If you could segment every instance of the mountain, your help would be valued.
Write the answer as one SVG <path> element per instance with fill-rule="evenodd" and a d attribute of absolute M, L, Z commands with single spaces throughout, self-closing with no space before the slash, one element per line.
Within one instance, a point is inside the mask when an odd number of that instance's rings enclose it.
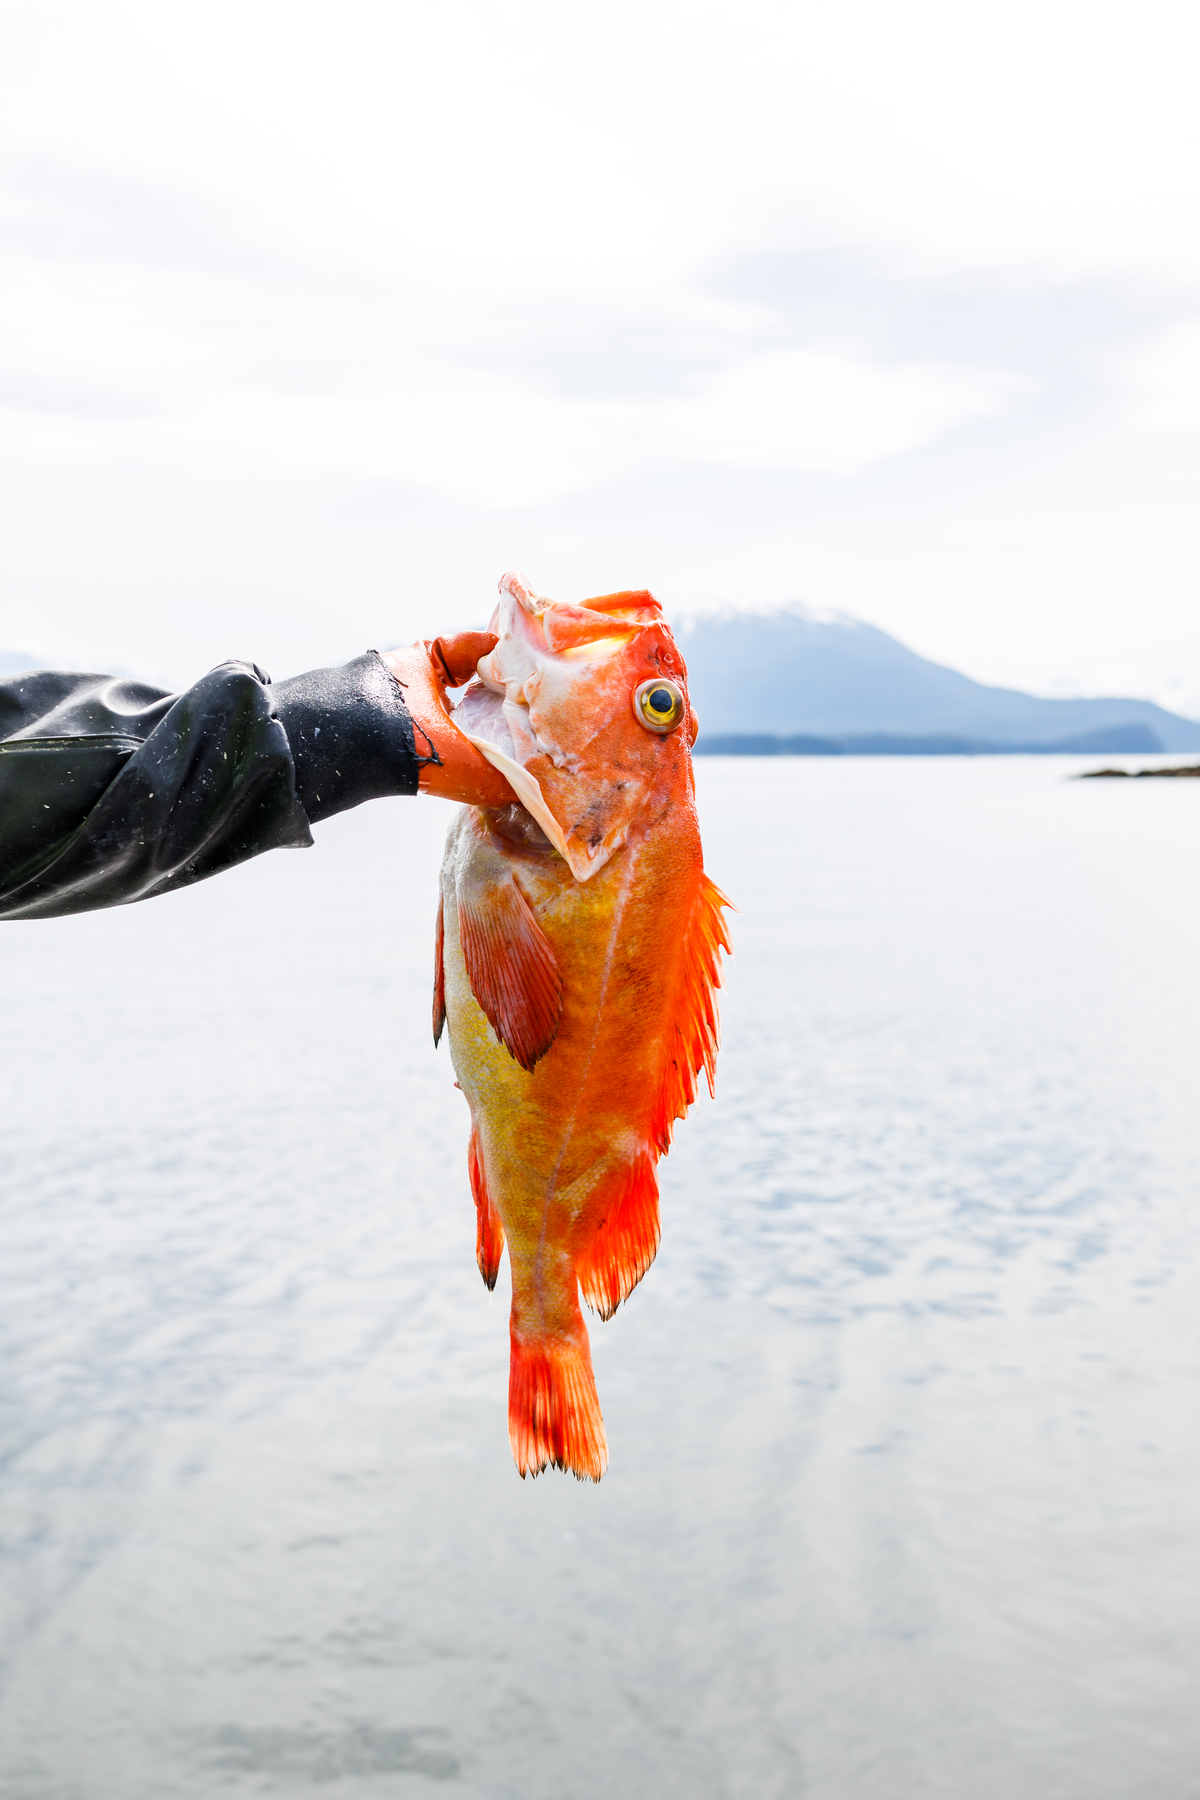
<path fill-rule="evenodd" d="M 916 654 L 886 632 L 844 615 L 821 618 L 797 608 L 773 613 L 726 615 L 684 621 L 675 632 L 688 663 L 690 691 L 701 723 L 697 752 L 756 754 L 978 754 L 1011 752 L 1200 751 L 1200 722 L 1174 714 L 1148 701 L 1129 698 L 1048 699 L 980 683 Z"/>
<path fill-rule="evenodd" d="M 681 621 L 675 633 L 687 659 L 690 691 L 701 722 L 698 754 L 992 754 L 1019 751 L 1097 753 L 1200 752 L 1200 722 L 1175 715 L 1149 701 L 1122 698 L 1048 699 L 983 684 L 916 654 L 886 632 L 842 614 L 824 618 L 797 608 L 769 613 L 726 615 Z M 0 677 L 41 665 L 24 653 L 0 651 Z"/>

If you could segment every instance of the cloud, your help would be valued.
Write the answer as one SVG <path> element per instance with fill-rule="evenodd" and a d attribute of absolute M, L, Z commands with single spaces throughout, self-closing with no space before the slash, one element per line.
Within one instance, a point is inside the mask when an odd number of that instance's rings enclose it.
<path fill-rule="evenodd" d="M 0 244 L 10 252 L 53 261 L 129 263 L 149 268 L 169 268 L 208 272 L 245 271 L 260 275 L 294 271 L 294 266 L 262 244 L 240 236 L 228 212 L 186 190 L 41 159 L 16 163 L 0 189 Z"/>
<path fill-rule="evenodd" d="M 1133 420 L 1142 428 L 1169 434 L 1200 435 L 1200 318 L 1178 324 L 1141 348 L 1126 364 L 1123 372 Z"/>
<path fill-rule="evenodd" d="M 0 231 L 0 459 L 142 468 L 255 481 L 380 478 L 423 485 L 474 505 L 531 505 L 647 468 L 680 465 L 848 474 L 1018 405 L 1030 388 L 1020 374 L 857 340 L 828 315 L 705 287 L 629 296 L 608 308 L 566 299 L 432 311 L 405 281 L 254 250 L 191 195 L 148 183 L 112 183 L 46 169 L 20 177 Z M 859 280 L 860 301 L 881 284 Z"/>
<path fill-rule="evenodd" d="M 0 155 L 9 167 L 48 160 L 89 170 L 98 182 L 154 177 L 241 221 L 236 237 L 404 275 L 453 303 L 464 295 L 603 299 L 666 285 L 713 253 L 843 244 L 923 257 L 947 270 L 1017 268 L 1059 274 L 1200 273 L 1200 121 L 1194 101 L 1195 24 L 1176 0 L 1127 0 L 1100 9 L 1081 0 L 1021 0 L 965 7 L 957 0 L 849 0 L 835 8 L 768 0 L 612 0 L 601 10 L 546 0 L 447 0 L 440 7 L 399 7 L 377 0 L 299 7 L 276 0 L 160 6 L 153 0 L 43 1 L 37 8 L 9 8 L 0 22 Z M 175 228 L 131 217 L 123 229 L 156 238 L 167 255 Z"/>
<path fill-rule="evenodd" d="M 925 258 L 825 246 L 759 252 L 720 260 L 704 273 L 703 288 L 737 306 L 758 308 L 762 330 L 777 342 L 804 342 L 837 334 L 854 337 L 877 357 L 1016 369 L 1057 392 L 1096 387 L 1105 370 L 1143 342 L 1195 310 L 1198 286 L 1192 281 L 1161 282 L 1127 275 L 1062 276 L 1033 268 L 946 271 Z"/>
<path fill-rule="evenodd" d="M 136 387 L 103 401 L 85 385 L 0 375 L 0 458 L 51 457 L 64 461 L 184 469 L 193 474 L 250 479 L 383 478 L 425 485 L 475 505 L 530 505 L 654 466 L 738 467 L 845 475 L 935 440 L 965 423 L 1003 411 L 1023 389 L 1006 373 L 873 362 L 848 350 L 780 349 L 731 355 L 724 367 L 692 375 L 683 390 L 609 396 L 553 393 L 520 376 L 460 366 L 430 355 L 412 359 L 369 384 L 337 368 L 335 350 L 324 380 L 304 379 L 303 364 L 288 380 L 256 378 L 254 368 L 188 371 L 182 347 L 160 342 L 157 369 L 142 368 Z M 105 361 L 128 363 L 132 346 L 124 343 Z"/>
<path fill-rule="evenodd" d="M 848 351 L 817 349 L 774 349 L 733 366 L 687 402 L 673 401 L 649 424 L 648 436 L 677 460 L 805 472 L 851 473 L 876 461 L 921 447 L 971 420 L 1005 410 L 1023 384 L 1004 372 L 960 369 L 950 366 L 877 363 Z"/>
<path fill-rule="evenodd" d="M 365 513 L 375 519 L 370 581 L 397 564 L 396 517 L 423 590 L 519 560 L 567 593 L 651 578 L 679 600 L 806 597 L 877 620 L 934 656 L 1001 680 L 1071 674 L 1161 690 L 1200 642 L 1194 615 L 1195 360 L 1191 322 L 1200 314 L 1200 127 L 1190 18 L 1165 0 L 964 7 L 949 0 L 850 0 L 835 8 L 773 0 L 617 0 L 592 10 L 539 0 L 316 4 L 46 0 L 0 10 L 0 451 L 7 512 L 30 526 L 6 537 L 5 592 L 50 595 L 67 611 L 114 557 L 111 620 L 135 620 L 122 578 L 150 541 L 138 630 L 164 628 L 163 584 L 187 583 L 171 545 L 202 534 L 187 508 L 220 489 L 238 544 L 213 573 L 241 627 L 286 560 L 295 655 Z M 177 496 L 173 534 L 152 538 L 167 488 Z M 95 508 L 95 549 L 76 531 L 79 509 Z"/>

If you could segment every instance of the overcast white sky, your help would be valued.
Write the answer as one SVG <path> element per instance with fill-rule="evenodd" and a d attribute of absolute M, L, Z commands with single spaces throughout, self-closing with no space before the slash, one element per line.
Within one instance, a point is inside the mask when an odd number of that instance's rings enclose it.
<path fill-rule="evenodd" d="M 0 647 L 184 682 L 229 654 L 255 658 L 276 674 L 485 617 L 501 570 L 521 566 L 540 590 L 569 597 L 645 582 L 675 611 L 796 599 L 863 617 L 978 677 L 1054 692 L 1135 692 L 1200 714 L 1200 25 L 1184 4 L 840 0 L 839 5 L 657 0 L 441 0 L 436 4 L 0 0 Z"/>

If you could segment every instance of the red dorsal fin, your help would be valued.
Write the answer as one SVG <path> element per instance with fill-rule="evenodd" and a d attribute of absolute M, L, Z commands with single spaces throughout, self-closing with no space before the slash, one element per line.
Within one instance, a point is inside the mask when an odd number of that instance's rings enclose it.
<path fill-rule="evenodd" d="M 643 1152 L 632 1164 L 618 1173 L 613 1183 L 611 1204 L 593 1240 L 577 1262 L 577 1278 L 585 1301 L 605 1320 L 611 1318 L 618 1305 L 627 1298 L 653 1262 L 660 1239 L 658 1192 L 653 1157 Z"/>
<path fill-rule="evenodd" d="M 557 1033 L 562 1001 L 561 979 L 554 952 L 502 856 L 478 845 L 458 877 L 457 892 L 459 936 L 471 989 L 498 1038 L 523 1068 L 530 1071 L 551 1045 Z"/>
<path fill-rule="evenodd" d="M 488 1192 L 480 1142 L 477 1128 L 473 1127 L 468 1146 L 468 1168 L 472 1192 L 477 1212 L 477 1262 L 487 1289 L 494 1290 L 505 1240 L 503 1224 Z"/>
<path fill-rule="evenodd" d="M 434 1048 L 439 1045 L 446 1018 L 444 973 L 444 903 L 440 895 L 435 928 L 435 963 L 432 1018 Z"/>
<path fill-rule="evenodd" d="M 669 1150 L 673 1123 L 684 1116 L 696 1097 L 695 1075 L 703 1068 L 711 1094 L 714 1090 L 715 1061 L 719 1038 L 715 991 L 721 984 L 718 950 L 729 952 L 730 946 L 721 909 L 733 905 L 706 875 L 702 875 L 682 946 L 682 977 L 674 1031 L 668 1038 L 667 1056 L 658 1101 L 651 1119 L 651 1142 L 658 1153 Z"/>

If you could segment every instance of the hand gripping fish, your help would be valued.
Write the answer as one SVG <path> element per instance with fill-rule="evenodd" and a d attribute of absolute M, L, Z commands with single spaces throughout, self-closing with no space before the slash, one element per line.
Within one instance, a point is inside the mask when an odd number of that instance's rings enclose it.
<path fill-rule="evenodd" d="M 523 804 L 461 810 L 447 838 L 436 939 L 434 1039 L 447 1023 L 454 1070 L 472 1112 L 468 1167 L 477 1213 L 477 1261 L 490 1290 L 508 1244 L 512 1277 L 509 1434 L 521 1477 L 552 1465 L 598 1481 L 607 1466 L 607 1445 L 578 1294 L 606 1320 L 649 1269 L 660 1239 L 656 1163 L 696 1094 L 695 1076 L 703 1068 L 712 1089 L 718 1030 L 714 990 L 720 983 L 718 948 L 730 949 L 720 909 L 730 904 L 703 872 L 690 749 L 697 727 L 688 702 L 684 661 L 649 592 L 622 592 L 570 606 L 538 597 L 513 574 L 504 576 L 492 629 L 500 637 L 451 716 L 479 751 L 505 776 Z"/>

